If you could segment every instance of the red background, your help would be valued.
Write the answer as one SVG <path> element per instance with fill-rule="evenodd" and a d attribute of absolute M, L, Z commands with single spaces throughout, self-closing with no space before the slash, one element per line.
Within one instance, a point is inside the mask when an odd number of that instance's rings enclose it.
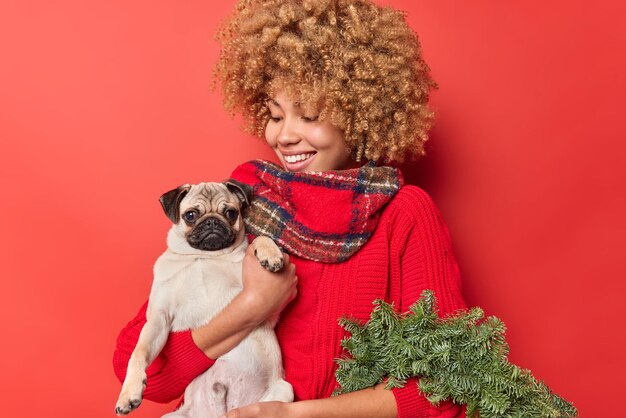
<path fill-rule="evenodd" d="M 210 91 L 210 70 L 216 58 L 215 28 L 234 2 L 219 6 L 207 1 L 8 1 L 0 2 L 0 193 L 1 322 L 0 377 L 3 416 L 111 417 L 119 386 L 110 366 L 116 333 L 133 315 L 148 295 L 153 260 L 163 251 L 168 222 L 157 202 L 158 195 L 181 183 L 224 179 L 238 163 L 257 157 L 271 157 L 264 145 L 240 132 L 237 122 L 223 112 L 218 94 Z M 448 221 L 463 274 L 466 301 L 506 321 L 512 361 L 526 368 L 580 408 L 581 416 L 618 416 L 624 413 L 620 403 L 624 368 L 624 241 L 626 128 L 624 123 L 626 18 L 624 2 L 542 1 L 508 2 L 492 1 L 396 1 L 385 2 L 408 11 L 440 89 L 432 95 L 438 116 L 427 158 L 406 169 L 408 179 L 430 192 Z M 172 407 L 145 402 L 135 416 L 154 416 Z"/>

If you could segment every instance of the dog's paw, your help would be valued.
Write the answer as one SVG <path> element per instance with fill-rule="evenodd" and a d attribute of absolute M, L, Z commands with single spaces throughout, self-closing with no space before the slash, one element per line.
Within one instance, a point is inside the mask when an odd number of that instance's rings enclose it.
<path fill-rule="evenodd" d="M 125 401 L 118 402 L 118 405 L 116 405 L 115 412 L 118 416 L 126 415 L 131 412 L 135 409 L 141 404 L 142 400 L 141 397 L 137 399 L 132 399 Z"/>
<path fill-rule="evenodd" d="M 257 258 L 258 257 L 262 266 L 268 270 L 272 272 L 276 272 L 283 268 L 284 262 L 282 255 L 276 255 L 272 256 L 262 257 L 257 254 Z"/>
<path fill-rule="evenodd" d="M 253 242 L 255 256 L 258 258 L 263 267 L 272 272 L 277 272 L 284 266 L 284 259 L 283 254 L 275 243 L 269 238 L 265 236 L 258 236 Z"/>
<path fill-rule="evenodd" d="M 145 387 L 145 380 L 138 385 L 134 385 L 127 387 L 123 387 L 117 402 L 115 409 L 115 413 L 120 416 L 129 414 L 129 413 L 138 408 L 142 401 L 143 394 Z"/>

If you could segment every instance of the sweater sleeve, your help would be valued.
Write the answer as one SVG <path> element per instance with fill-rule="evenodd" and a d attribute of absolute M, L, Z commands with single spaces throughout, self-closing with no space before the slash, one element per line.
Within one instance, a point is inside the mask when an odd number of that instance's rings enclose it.
<path fill-rule="evenodd" d="M 440 317 L 466 307 L 460 289 L 460 275 L 457 263 L 452 251 L 452 247 L 448 229 L 444 223 L 439 211 L 428 194 L 419 188 L 407 185 L 398 196 L 401 210 L 397 220 L 399 229 L 408 231 L 401 260 L 401 283 L 400 308 L 402 312 L 408 311 L 410 306 L 417 301 L 422 291 L 426 289 L 433 290 L 436 298 Z M 448 401 L 440 403 L 437 407 L 432 406 L 418 388 L 418 379 L 414 378 L 409 380 L 403 388 L 393 389 L 398 411 L 398 418 L 443 417 L 465 417 L 465 407 Z"/>
<path fill-rule="evenodd" d="M 146 370 L 147 378 L 147 383 L 143 398 L 158 402 L 167 403 L 180 397 L 189 383 L 196 377 L 213 365 L 215 361 L 207 357 L 194 343 L 191 336 L 191 330 L 170 333 L 168 340 L 161 352 Z M 121 383 L 125 378 L 129 359 L 137 343 L 141 329 L 146 322 L 146 312 L 148 303 L 146 302 L 141 308 L 135 317 L 123 328 L 118 337 L 113 358 L 114 371 Z"/>

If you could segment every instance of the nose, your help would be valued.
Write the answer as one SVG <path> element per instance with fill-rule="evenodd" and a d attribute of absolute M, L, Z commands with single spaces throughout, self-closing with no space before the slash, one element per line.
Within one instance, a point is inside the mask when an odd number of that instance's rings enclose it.
<path fill-rule="evenodd" d="M 283 119 L 279 132 L 277 136 L 277 142 L 281 145 L 286 146 L 295 144 L 300 141 L 300 136 L 298 131 L 296 122 L 291 118 L 287 118 Z"/>
<path fill-rule="evenodd" d="M 206 226 L 213 229 L 214 228 L 217 226 L 217 220 L 213 217 L 209 217 L 204 223 Z"/>

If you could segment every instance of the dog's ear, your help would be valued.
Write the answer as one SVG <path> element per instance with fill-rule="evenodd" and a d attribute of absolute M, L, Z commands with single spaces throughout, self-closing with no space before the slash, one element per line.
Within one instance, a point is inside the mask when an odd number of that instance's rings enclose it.
<path fill-rule="evenodd" d="M 250 205 L 253 193 L 253 189 L 250 185 L 237 181 L 233 179 L 229 179 L 223 182 L 226 186 L 230 192 L 235 194 L 241 202 L 241 208 L 243 208 Z"/>
<path fill-rule="evenodd" d="M 184 184 L 175 189 L 169 191 L 165 193 L 161 196 L 159 200 L 164 211 L 167 216 L 172 222 L 176 224 L 178 220 L 180 213 L 180 204 L 182 200 L 189 191 L 191 186 L 187 184 Z"/>

